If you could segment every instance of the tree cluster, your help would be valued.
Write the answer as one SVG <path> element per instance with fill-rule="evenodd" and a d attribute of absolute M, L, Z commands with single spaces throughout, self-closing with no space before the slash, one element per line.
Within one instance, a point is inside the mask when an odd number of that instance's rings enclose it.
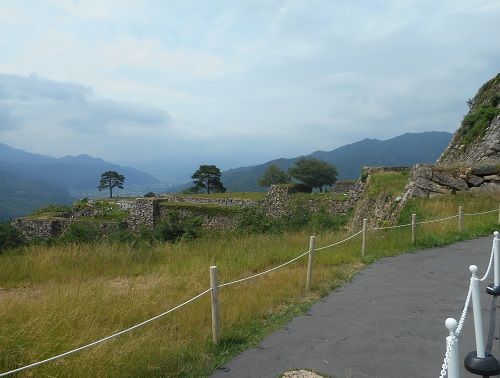
<path fill-rule="evenodd" d="M 302 183 L 310 190 L 318 187 L 321 193 L 324 187 L 333 185 L 337 180 L 338 173 L 336 167 L 324 161 L 314 158 L 307 158 L 302 157 L 295 161 L 295 166 L 288 169 L 288 173 L 284 171 L 275 164 L 271 164 L 264 173 L 262 177 L 258 179 L 258 183 L 260 186 L 267 187 L 278 184 L 283 184 L 291 182 L 291 177 Z"/>

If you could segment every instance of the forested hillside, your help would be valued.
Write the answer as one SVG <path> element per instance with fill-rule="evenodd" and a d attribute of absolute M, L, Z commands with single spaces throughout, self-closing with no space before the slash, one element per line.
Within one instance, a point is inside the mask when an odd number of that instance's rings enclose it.
<path fill-rule="evenodd" d="M 340 147 L 332 151 L 317 151 L 305 156 L 320 159 L 336 166 L 339 180 L 358 179 L 363 166 L 409 166 L 420 163 L 434 163 L 450 142 L 453 134 L 446 132 L 424 132 L 422 133 L 408 133 L 388 140 L 382 141 L 375 139 L 367 139 Z M 259 165 L 228 170 L 222 173 L 222 180 L 228 191 L 264 191 L 268 189 L 257 186 L 257 180 L 272 163 L 285 170 L 294 165 L 296 158 L 278 159 Z"/>
<path fill-rule="evenodd" d="M 67 191 L 60 187 L 43 182 L 0 170 L 0 198 L 3 198 L 0 202 L 0 221 L 4 221 L 22 215 L 28 215 L 31 211 L 50 204 L 72 204 L 74 200 Z"/>

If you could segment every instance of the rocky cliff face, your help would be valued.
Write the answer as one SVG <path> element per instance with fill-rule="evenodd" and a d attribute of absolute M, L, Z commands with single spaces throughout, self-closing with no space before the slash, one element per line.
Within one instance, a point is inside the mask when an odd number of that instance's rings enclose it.
<path fill-rule="evenodd" d="M 476 95 L 473 99 L 468 101 L 470 111 L 464 118 L 459 129 L 455 133 L 449 145 L 437 161 L 437 165 L 456 166 L 470 166 L 485 163 L 496 163 L 500 162 L 500 74 L 497 74 L 494 78 L 490 80 L 481 87 Z"/>

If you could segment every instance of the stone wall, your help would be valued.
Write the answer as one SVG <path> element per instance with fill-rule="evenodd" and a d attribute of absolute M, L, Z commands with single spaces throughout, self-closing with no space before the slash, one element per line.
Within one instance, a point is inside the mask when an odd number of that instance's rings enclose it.
<path fill-rule="evenodd" d="M 375 227 L 380 227 L 388 223 L 394 223 L 402 206 L 402 196 L 392 197 L 383 192 L 383 191 L 374 195 L 368 195 L 366 191 L 371 182 L 372 175 L 381 172 L 403 172 L 411 169 L 411 167 L 405 166 L 397 166 L 393 167 L 363 167 L 361 176 L 362 180 L 358 181 L 356 188 L 353 194 L 353 204 L 355 204 L 356 210 L 350 223 L 349 228 L 355 232 L 359 231 L 363 226 L 363 220 L 368 218 L 368 225 L 370 228 Z"/>
<path fill-rule="evenodd" d="M 461 191 L 465 191 L 480 192 L 500 189 L 500 170 L 498 165 L 494 164 L 485 164 L 469 167 L 450 167 L 427 165 L 417 165 L 412 168 L 409 181 L 405 190 L 405 198 L 411 198 L 415 197 L 424 198 L 430 198 L 441 195 L 448 194 L 454 194 Z"/>
<path fill-rule="evenodd" d="M 160 214 L 158 200 L 147 198 L 140 198 L 136 200 L 135 205 L 131 210 L 128 218 L 127 223 L 128 228 L 134 232 L 138 231 L 140 227 L 144 226 L 150 228 L 154 227 Z"/>
<path fill-rule="evenodd" d="M 332 214 L 345 214 L 354 206 L 362 191 L 364 184 L 355 181 L 353 184 L 348 186 L 353 188 L 344 194 L 349 198 L 345 200 L 337 200 L 325 198 L 317 199 L 312 198 L 308 200 L 310 206 L 312 211 L 317 211 L 320 206 L 325 206 L 328 212 Z M 291 186 L 272 185 L 269 190 L 265 205 L 265 214 L 275 218 L 287 215 L 289 210 L 288 206 L 292 198 L 291 195 L 296 192 L 295 188 Z"/>
<path fill-rule="evenodd" d="M 181 200 L 183 198 L 192 199 L 187 203 L 196 204 L 201 202 L 193 201 L 193 197 L 171 196 L 164 195 L 159 198 L 153 199 L 146 198 L 142 199 L 137 199 L 135 205 L 131 211 L 127 222 L 128 228 L 134 232 L 138 232 L 140 228 L 144 226 L 152 229 L 160 220 L 166 218 L 170 210 L 168 206 L 161 206 L 161 202 L 186 202 Z M 200 213 L 187 209 L 176 210 L 181 218 L 185 218 L 191 216 L 200 216 L 203 220 L 203 228 L 208 229 L 233 229 L 237 226 L 238 220 L 234 217 L 225 216 L 220 214 L 213 215 L 205 214 L 202 210 Z M 202 198 L 202 204 L 215 204 L 222 207 L 236 205 L 241 207 L 248 206 L 255 203 L 259 203 L 259 201 L 249 200 L 238 200 L 226 201 L 218 199 Z"/>
<path fill-rule="evenodd" d="M 182 196 L 171 194 L 162 194 L 157 197 L 165 201 L 172 202 L 179 202 L 197 204 L 212 204 L 222 206 L 238 206 L 242 207 L 259 205 L 264 203 L 266 201 L 262 200 L 239 199 L 231 198 L 225 198 L 227 199 L 219 198 L 196 197 L 186 196 Z"/>
<path fill-rule="evenodd" d="M 21 218 L 16 218 L 11 221 L 11 225 L 15 228 L 21 231 L 26 238 L 30 240 L 36 238 L 45 238 L 58 237 L 68 228 L 72 221 L 64 220 L 44 220 Z"/>
<path fill-rule="evenodd" d="M 275 185 L 271 185 L 268 192 L 264 206 L 265 214 L 272 217 L 280 217 L 286 215 L 288 210 L 288 205 L 290 201 L 290 195 L 296 192 L 295 187 L 291 186 Z"/>
<path fill-rule="evenodd" d="M 68 228 L 73 222 L 86 222 L 82 221 L 59 219 L 48 220 L 40 219 L 16 218 L 11 221 L 11 225 L 22 232 L 25 237 L 29 240 L 40 238 L 44 239 L 60 237 Z M 97 224 L 102 231 L 110 228 L 119 227 L 118 223 L 101 222 Z"/>
<path fill-rule="evenodd" d="M 209 230 L 231 230 L 236 229 L 240 218 L 238 217 L 225 216 L 221 214 L 207 214 L 201 209 L 200 213 L 189 209 L 175 209 L 178 211 L 180 219 L 196 216 L 202 218 L 202 228 Z M 159 219 L 163 219 L 167 217 L 170 210 L 169 206 L 159 206 Z"/>
<path fill-rule="evenodd" d="M 332 191 L 335 193 L 348 193 L 355 189 L 356 183 L 356 181 L 337 181 L 333 187 Z"/>
<path fill-rule="evenodd" d="M 500 191 L 500 168 L 495 164 L 483 164 L 470 167 L 450 167 L 421 164 L 411 167 L 409 181 L 400 196 L 392 197 L 380 192 L 377 196 L 361 195 L 356 205 L 356 212 L 353 217 L 350 227 L 352 231 L 357 231 L 362 228 L 364 218 L 368 219 L 369 227 L 381 227 L 396 223 L 401 210 L 410 198 L 432 198 L 437 196 L 454 194 L 464 191 L 468 191 L 478 193 L 483 192 Z M 369 185 L 372 173 L 381 170 L 369 168 L 363 171 L 366 178 L 366 185 Z M 388 171 L 391 167 L 385 167 L 382 171 Z M 401 167 L 394 171 L 401 171 Z M 366 188 L 360 188 L 362 192 Z"/>

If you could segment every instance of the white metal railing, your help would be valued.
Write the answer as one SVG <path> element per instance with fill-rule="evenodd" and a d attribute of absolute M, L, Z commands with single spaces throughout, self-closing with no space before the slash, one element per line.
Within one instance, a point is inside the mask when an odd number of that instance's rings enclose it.
<path fill-rule="evenodd" d="M 214 310 L 214 298 L 213 293 L 216 289 L 213 286 L 192 298 L 154 317 L 119 332 L 83 346 L 41 361 L 16 369 L 2 373 L 0 373 L 0 377 L 6 376 L 47 363 L 94 346 L 124 334 L 160 318 L 190 303 L 208 293 L 212 291 L 212 315 L 220 313 L 218 309 Z M 370 228 L 366 227 L 367 222 L 366 218 L 363 229 L 342 240 L 326 246 L 315 249 L 317 251 L 334 247 L 347 241 L 363 233 L 363 249 L 362 254 L 365 255 L 366 251 L 366 232 L 413 226 L 417 224 L 424 224 L 444 221 L 463 216 L 471 216 L 499 212 L 499 209 L 473 214 L 462 214 L 461 208 L 458 215 L 448 217 L 440 219 L 422 222 L 413 222 L 409 224 L 376 228 Z M 452 349 L 457 340 L 464 323 L 471 294 L 471 288 L 470 289 L 465 304 L 464 310 L 455 330 L 452 332 L 450 328 L 450 342 L 447 342 L 447 348 L 441 373 L 441 378 L 446 376 L 446 370 L 449 368 L 453 353 Z M 314 253 L 314 243 L 311 243 L 309 251 L 305 252 L 294 258 L 284 263 L 260 273 L 230 282 L 222 284 L 216 284 L 217 289 L 256 278 L 281 268 L 290 264 L 309 254 L 309 266 L 312 266 L 312 260 Z M 213 271 L 216 275 L 216 267 L 211 267 L 211 281 L 218 282 L 216 276 L 212 277 Z M 477 278 L 471 278 L 471 287 L 473 286 L 473 282 L 477 281 Z M 214 318 L 212 324 L 218 324 L 219 320 Z M 214 331 L 214 341 L 218 341 L 215 336 L 218 330 Z M 454 324 L 451 320 L 447 323 L 450 327 Z M 311 278 L 308 272 L 308 284 Z M 490 261 L 490 267 L 493 257 L 493 252 Z M 448 375 L 449 378 L 457 378 L 454 376 Z M 413 234 L 412 239 L 416 240 Z M 499 223 L 500 221 L 500 212 L 499 214 Z M 490 268 L 488 267 L 487 275 Z M 415 215 L 411 218 L 415 219 Z M 218 299 L 216 304 L 218 307 Z M 482 280 L 486 278 L 486 276 Z"/>
<path fill-rule="evenodd" d="M 493 288 L 499 288 L 499 263 L 500 245 L 499 232 L 495 232 L 488 266 L 486 272 L 482 278 L 477 277 L 478 268 L 475 264 L 468 267 L 471 274 L 470 284 L 461 316 L 458 323 L 454 318 L 446 318 L 445 325 L 449 331 L 449 335 L 446 339 L 446 350 L 439 378 L 459 378 L 458 341 L 464 324 L 471 299 L 473 313 L 476 350 L 468 354 L 464 362 L 466 369 L 476 374 L 484 376 L 497 375 L 500 371 L 500 366 L 495 358 L 491 354 L 486 353 L 484 340 L 479 287 L 479 282 L 484 282 L 489 275 L 493 266 L 494 278 Z M 494 327 L 490 327 L 490 333 L 494 332 Z M 494 335 L 492 333 L 488 338 L 492 340 Z"/>

